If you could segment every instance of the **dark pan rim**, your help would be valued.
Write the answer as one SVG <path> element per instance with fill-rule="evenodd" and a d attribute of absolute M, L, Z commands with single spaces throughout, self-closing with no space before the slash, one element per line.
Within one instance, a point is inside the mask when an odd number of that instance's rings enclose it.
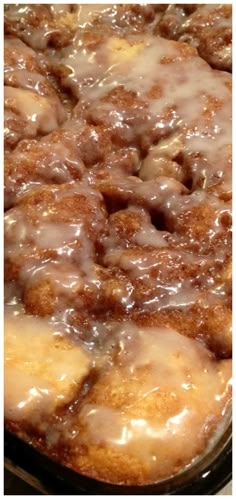
<path fill-rule="evenodd" d="M 215 494 L 231 480 L 232 476 L 232 428 L 231 423 L 227 429 L 210 452 L 194 465 L 183 471 L 175 476 L 160 482 L 148 485 L 138 486 L 116 485 L 99 481 L 78 473 L 54 461 L 40 452 L 31 445 L 27 443 L 12 433 L 6 430 L 4 434 L 4 445 L 6 462 L 11 463 L 11 471 L 19 476 L 21 471 L 32 477 L 32 482 L 40 483 L 41 493 L 53 494 L 60 495 L 67 494 L 71 495 L 81 493 L 92 495 L 180 495 Z"/>

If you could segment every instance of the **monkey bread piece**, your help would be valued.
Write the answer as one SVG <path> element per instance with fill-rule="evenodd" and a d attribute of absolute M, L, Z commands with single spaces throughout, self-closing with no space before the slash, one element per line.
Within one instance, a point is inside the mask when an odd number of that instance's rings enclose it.
<path fill-rule="evenodd" d="M 132 206 L 126 209 L 117 211 L 110 215 L 108 222 L 108 234 L 103 239 L 103 243 L 106 254 L 107 254 L 114 249 L 131 247 L 136 248 L 139 246 L 144 247 L 159 248 L 168 246 L 168 232 L 157 230 L 155 226 L 152 223 L 150 214 L 146 209 L 136 206 Z"/>
<path fill-rule="evenodd" d="M 36 50 L 44 50 L 50 44 L 60 47 L 69 43 L 75 32 L 77 16 L 72 14 L 72 5 L 61 5 L 63 6 L 35 4 L 26 5 L 9 5 L 5 5 L 4 20 L 5 33 L 18 36 L 20 38 L 31 47 Z"/>
<path fill-rule="evenodd" d="M 75 314 L 85 310 L 99 314 L 113 311 L 115 309 L 124 311 L 129 301 L 130 283 L 125 277 L 96 264 L 97 254 L 101 245 L 100 241 L 106 229 L 106 212 L 101 193 L 82 184 L 65 185 L 59 186 L 47 186 L 36 190 L 21 198 L 17 206 L 6 212 L 5 219 L 5 282 L 14 282 L 19 290 L 27 312 L 41 316 L 49 316 L 66 312 L 69 308 L 75 310 Z"/>
<path fill-rule="evenodd" d="M 162 308 L 158 311 L 148 311 L 144 309 L 138 312 L 134 312 L 130 314 L 130 318 L 140 327 L 157 327 L 174 328 L 181 334 L 187 337 L 199 340 L 213 352 L 217 358 L 224 358 L 229 359 L 232 355 L 232 317 L 230 305 L 225 304 L 220 297 L 218 299 L 214 297 L 213 291 L 207 292 L 204 291 L 199 294 L 198 299 L 190 298 L 185 295 L 185 302 L 182 300 L 182 306 L 176 306 L 177 299 L 175 302 L 175 306 L 171 305 L 171 299 L 168 307 Z"/>
<path fill-rule="evenodd" d="M 91 256 L 88 256 L 83 267 L 81 263 L 80 268 L 74 264 L 67 264 L 64 262 L 39 264 L 37 260 L 31 264 L 36 270 L 31 274 L 31 268 L 25 270 L 22 280 L 23 282 L 23 294 L 22 299 L 26 312 L 44 317 L 48 317 L 52 316 L 60 319 L 63 315 L 63 321 L 65 326 L 75 326 L 76 330 L 76 334 L 83 337 L 86 342 L 92 335 L 92 331 L 80 323 L 81 314 L 87 316 L 85 322 L 89 318 L 96 320 L 103 320 L 115 315 L 122 319 L 129 308 L 133 307 L 132 290 L 132 285 L 129 279 L 121 272 L 116 272 L 93 263 Z M 100 339 L 94 342 L 100 343 Z"/>
<path fill-rule="evenodd" d="M 214 29 L 214 34 L 211 28 L 205 30 L 204 34 L 202 33 L 199 37 L 198 51 L 200 56 L 206 60 L 212 67 L 217 69 L 232 72 L 232 34 L 231 19 L 228 28 L 220 26 Z M 188 37 L 188 33 L 184 36 Z"/>
<path fill-rule="evenodd" d="M 18 198 L 34 188 L 44 184 L 62 184 L 75 180 L 79 180 L 82 176 L 84 169 L 83 161 L 80 158 L 77 145 L 77 134 L 63 129 L 59 129 L 39 140 L 25 140 L 20 143 L 16 149 L 5 158 L 5 206 L 7 209 L 13 206 Z"/>
<path fill-rule="evenodd" d="M 11 145 L 15 146 L 18 141 L 18 134 L 15 139 L 8 139 L 9 135 L 14 137 L 15 129 L 17 134 L 19 123 L 22 128 L 21 140 L 24 138 L 34 138 L 34 137 L 47 134 L 58 127 L 66 118 L 65 112 L 59 100 L 56 96 L 52 97 L 45 97 L 25 89 L 10 87 L 8 86 L 4 88 L 4 104 L 6 111 L 11 113 L 10 120 L 6 114 L 5 126 L 6 130 L 6 146 L 10 148 Z M 16 124 L 14 124 L 14 115 Z"/>
<path fill-rule="evenodd" d="M 4 90 L 5 120 L 5 148 L 9 150 L 15 147 L 18 142 L 25 138 L 33 138 L 37 136 L 44 135 L 57 128 L 66 118 L 66 113 L 54 89 L 46 78 L 45 73 L 36 53 L 21 41 L 16 38 L 9 37 L 5 39 L 4 50 L 4 81 L 5 85 Z"/>
<path fill-rule="evenodd" d="M 25 138 L 25 131 L 27 128 L 27 119 L 10 110 L 5 109 L 4 110 L 4 150 L 6 155 L 16 146 L 18 142 Z"/>
<path fill-rule="evenodd" d="M 46 186 L 33 191 L 21 199 L 17 206 L 6 212 L 5 219 L 5 253 L 8 272 L 5 276 L 6 280 L 19 279 L 22 268 L 30 261 L 33 266 L 35 261 L 36 268 L 49 258 L 53 261 L 75 262 L 83 266 L 82 262 L 86 263 L 86 259 L 94 259 L 95 247 L 98 237 L 103 233 L 106 217 L 106 212 L 101 194 L 98 192 L 75 183 L 61 186 Z"/>
<path fill-rule="evenodd" d="M 161 210 L 164 216 L 166 229 L 172 233 L 173 240 L 178 246 L 178 241 L 185 247 L 202 254 L 213 254 L 216 262 L 217 261 L 216 248 L 222 251 L 222 254 L 218 254 L 219 260 L 230 256 L 231 252 L 232 231 L 231 227 L 232 219 L 232 206 L 230 201 L 224 202 L 213 195 L 200 190 L 197 190 L 188 196 L 183 196 L 181 205 L 174 196 Z"/>
<path fill-rule="evenodd" d="M 152 146 L 143 161 L 139 173 L 139 177 L 145 181 L 161 176 L 168 176 L 177 180 L 185 185 L 191 180 L 191 173 L 183 163 L 183 155 L 185 148 L 183 136 L 181 133 L 176 133 L 165 139 L 160 140 L 157 145 Z"/>
<path fill-rule="evenodd" d="M 96 184 L 97 188 L 102 194 L 109 206 L 114 204 L 114 212 L 129 205 L 141 207 L 151 211 L 158 211 L 167 199 L 176 197 L 179 201 L 185 199 L 183 195 L 188 193 L 188 189 L 183 184 L 176 180 L 169 177 L 160 176 L 152 180 L 142 182 L 139 178 L 132 176 L 125 177 L 119 177 L 102 180 Z"/>
<path fill-rule="evenodd" d="M 225 201 L 212 194 L 200 189 L 190 193 L 184 185 L 173 178 L 158 176 L 152 180 L 142 181 L 135 177 L 130 176 L 125 178 L 115 178 L 98 182 L 97 187 L 102 194 L 111 213 L 131 206 L 137 209 L 145 209 L 150 213 L 153 225 L 160 231 L 166 232 L 165 239 L 173 246 L 204 254 L 210 253 L 215 254 L 216 247 L 221 248 L 224 254 L 230 254 L 231 248 L 231 226 L 232 220 L 230 200 Z"/>
<path fill-rule="evenodd" d="M 230 357 L 232 349 L 232 333 L 231 320 L 230 291 L 218 284 L 217 273 L 221 271 L 225 263 L 215 262 L 214 256 L 195 256 L 182 249 L 178 251 L 170 245 L 163 246 L 161 239 L 158 250 L 155 243 L 155 249 L 151 249 L 151 245 L 137 249 L 112 249 L 107 246 L 107 253 L 104 258 L 104 263 L 111 268 L 116 267 L 125 274 L 132 286 L 133 290 L 131 296 L 134 304 L 129 314 L 134 321 L 143 326 L 153 326 L 174 327 L 184 335 L 195 338 L 199 338 L 219 357 Z"/>
<path fill-rule="evenodd" d="M 139 162 L 138 153 L 132 149 L 125 149 L 121 150 L 117 147 L 113 146 L 109 130 L 102 126 L 91 126 L 72 119 L 68 125 L 56 130 L 39 140 L 27 140 L 21 141 L 17 148 L 5 157 L 5 207 L 9 208 L 16 203 L 16 199 L 28 192 L 33 188 L 45 184 L 62 184 L 87 178 L 89 183 L 94 184 L 100 171 L 100 176 L 110 176 L 111 168 L 116 172 L 124 173 L 130 169 L 131 173 L 137 171 Z M 86 176 L 85 166 L 89 170 Z"/>
<path fill-rule="evenodd" d="M 213 5 L 204 4 L 199 6 L 187 19 L 182 25 L 179 35 L 179 40 L 184 41 L 191 44 L 197 48 L 200 56 L 206 60 L 213 68 L 219 69 L 225 71 L 232 71 L 232 5 L 228 4 L 224 5 L 219 4 Z"/>
<path fill-rule="evenodd" d="M 218 149 L 218 153 L 224 166 L 221 172 L 215 170 L 213 161 L 209 148 L 208 153 L 208 168 L 204 170 L 204 165 L 206 158 L 202 152 L 199 152 L 199 146 L 201 147 L 196 137 L 193 136 L 191 130 L 187 129 L 183 132 L 172 133 L 166 138 L 159 140 L 158 144 L 151 147 L 143 159 L 139 172 L 139 177 L 143 180 L 150 180 L 159 176 L 165 176 L 173 178 L 177 180 L 193 191 L 200 188 L 206 189 L 210 192 L 215 193 L 225 200 L 231 199 L 232 193 L 232 187 L 231 183 L 232 171 L 232 149 L 230 143 L 222 145 L 222 147 Z M 199 133 L 202 126 L 200 123 L 204 120 L 206 127 L 210 122 L 215 110 L 216 101 L 209 98 L 206 109 L 199 121 Z M 221 106 L 218 101 L 218 105 Z"/>
<path fill-rule="evenodd" d="M 231 72 L 232 70 L 232 5 L 213 4 L 191 5 L 182 4 L 178 5 L 172 5 L 168 6 L 155 28 L 156 33 L 166 38 L 179 40 L 196 47 L 200 56 L 204 59 L 214 68 Z"/>
<path fill-rule="evenodd" d="M 111 213 L 129 207 L 139 210 L 147 210 L 151 216 L 152 224 L 160 231 L 168 232 L 165 236 L 170 244 L 180 248 L 184 248 L 202 254 L 215 253 L 215 246 L 227 253 L 227 245 L 230 254 L 231 248 L 231 238 L 232 208 L 230 200 L 226 201 L 220 199 L 216 196 L 203 190 L 199 189 L 191 193 L 183 184 L 173 178 L 158 176 L 152 180 L 142 181 L 134 176 L 123 178 L 115 178 L 98 182 L 97 187 L 102 194 Z"/>
<path fill-rule="evenodd" d="M 40 95 L 52 95 L 56 93 L 53 88 L 49 83 L 46 77 L 47 74 L 45 68 L 45 59 L 42 55 L 41 57 L 32 49 L 16 37 L 6 36 L 4 40 L 4 83 L 8 86 L 29 89 Z"/>
<path fill-rule="evenodd" d="M 68 404 L 79 390 L 91 367 L 91 359 L 88 354 L 84 352 L 80 346 L 72 343 L 69 339 L 54 333 L 53 328 L 44 320 L 8 311 L 5 320 L 5 340 L 4 344 L 5 354 L 5 412 L 6 418 L 15 421 L 26 420 L 37 423 L 43 415 L 53 413 L 59 407 Z"/>
<path fill-rule="evenodd" d="M 203 451 L 207 441 L 222 418 L 222 412 L 230 397 L 230 385 L 228 381 L 231 369 L 231 361 L 216 361 L 206 348 L 194 340 L 185 338 L 174 330 L 155 328 L 138 328 L 130 324 L 120 327 L 118 347 L 114 353 L 114 365 L 101 375 L 84 400 L 78 415 L 79 436 L 73 443 L 73 467 L 84 474 L 113 483 L 132 484 L 141 484 L 148 483 L 173 475 Z M 129 461 L 130 467 L 125 466 Z"/>
<path fill-rule="evenodd" d="M 110 33 L 114 32 L 128 35 L 134 33 L 139 33 L 152 32 L 153 28 L 160 18 L 162 11 L 167 7 L 162 5 L 153 5 L 105 4 L 98 4 L 90 5 L 84 4 L 82 5 L 73 5 L 73 12 L 77 14 L 77 22 L 79 26 L 83 26 L 87 28 L 91 27 L 94 31 Z"/>
<path fill-rule="evenodd" d="M 101 181 L 118 177 L 130 175 L 132 176 L 137 175 L 140 169 L 141 160 L 140 159 L 140 153 L 138 149 L 131 147 L 118 147 L 113 143 L 111 151 L 106 154 L 104 159 L 95 164 L 88 167 L 89 172 L 88 173 L 90 182 L 96 184 Z M 98 127 L 93 127 L 97 130 Z"/>

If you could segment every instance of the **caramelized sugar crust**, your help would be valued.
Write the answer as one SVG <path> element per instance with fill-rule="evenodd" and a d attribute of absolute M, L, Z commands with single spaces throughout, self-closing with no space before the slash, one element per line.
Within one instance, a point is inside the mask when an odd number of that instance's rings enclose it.
<path fill-rule="evenodd" d="M 31 5 L 6 5 L 5 12 L 5 284 L 5 406 L 6 426 L 53 458 L 79 472 L 110 483 L 127 484 L 147 484 L 169 477 L 194 462 L 217 435 L 231 401 L 231 192 L 231 7 L 227 5 Z"/>

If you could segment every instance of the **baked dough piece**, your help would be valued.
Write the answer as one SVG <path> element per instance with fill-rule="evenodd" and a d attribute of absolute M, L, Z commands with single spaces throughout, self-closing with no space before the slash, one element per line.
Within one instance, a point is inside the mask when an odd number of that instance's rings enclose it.
<path fill-rule="evenodd" d="M 109 130 L 102 126 L 91 126 L 77 120 L 70 120 L 67 126 L 58 129 L 39 140 L 25 140 L 20 143 L 17 148 L 6 156 L 5 161 L 5 207 L 9 208 L 15 204 L 16 200 L 36 186 L 47 184 L 64 184 L 85 178 L 85 184 L 89 183 L 94 184 L 97 176 L 102 178 L 110 176 L 110 170 L 127 172 L 131 173 L 138 170 L 137 166 L 139 163 L 138 154 L 135 149 L 120 148 L 113 145 Z"/>
<path fill-rule="evenodd" d="M 9 5 L 11 4 L 5 6 L 5 14 L 4 18 L 5 24 L 5 33 L 16 35 L 24 41 L 34 49 L 38 50 L 42 50 L 46 48 L 48 44 L 52 43 L 59 47 L 70 42 L 77 26 L 75 22 L 76 18 L 71 12 L 71 6 L 65 4 L 60 7 L 54 6 L 37 4 L 23 5 Z"/>
<path fill-rule="evenodd" d="M 79 428 L 79 437 L 74 443 L 74 455 L 72 464 L 77 470 L 95 478 L 113 483 L 138 484 L 148 483 L 165 478 L 175 473 L 203 450 L 207 441 L 221 418 L 221 412 L 230 396 L 230 384 L 228 380 L 231 368 L 231 361 L 215 361 L 206 349 L 197 342 L 186 338 L 171 329 L 147 328 L 139 329 L 127 324 L 122 327 L 118 350 L 115 355 L 115 365 L 97 381 L 85 399 L 78 416 Z"/>
<path fill-rule="evenodd" d="M 37 54 L 20 40 L 12 37 L 7 37 L 4 42 L 4 81 L 5 85 L 4 90 L 5 121 L 4 125 L 5 145 L 5 151 L 10 150 L 15 147 L 20 140 L 47 134 L 51 131 L 59 126 L 66 119 L 66 113 L 55 91 L 46 78 L 42 66 L 40 66 Z"/>
<path fill-rule="evenodd" d="M 232 5 L 213 4 L 191 5 L 184 4 L 178 5 L 168 5 L 161 19 L 156 25 L 155 32 L 166 38 L 179 40 L 189 44 L 197 48 L 199 55 L 209 63 L 214 68 L 226 71 L 232 71 Z"/>
<path fill-rule="evenodd" d="M 5 332 L 4 343 L 5 365 L 5 415 L 7 419 L 14 421 L 27 421 L 38 425 L 42 417 L 55 413 L 57 408 L 68 404 L 79 391 L 84 380 L 90 371 L 91 359 L 80 347 L 64 337 L 55 334 L 52 327 L 44 320 L 8 311 L 5 317 Z"/>
<path fill-rule="evenodd" d="M 188 18 L 182 25 L 178 39 L 194 45 L 198 49 L 199 55 L 203 58 L 214 68 L 226 71 L 232 71 L 232 5 L 212 5 L 204 4 L 199 6 Z"/>
<path fill-rule="evenodd" d="M 93 262 L 98 236 L 103 233 L 106 216 L 106 212 L 101 194 L 93 189 L 85 189 L 77 184 L 59 186 L 46 186 L 36 190 L 22 198 L 19 205 L 6 213 L 5 220 L 5 232 L 6 280 L 19 280 L 22 284 L 38 273 L 43 274 L 41 267 L 48 264 L 54 265 L 61 262 L 65 264 L 76 264 L 79 272 L 89 272 L 89 261 Z M 85 266 L 88 261 L 88 267 Z"/>

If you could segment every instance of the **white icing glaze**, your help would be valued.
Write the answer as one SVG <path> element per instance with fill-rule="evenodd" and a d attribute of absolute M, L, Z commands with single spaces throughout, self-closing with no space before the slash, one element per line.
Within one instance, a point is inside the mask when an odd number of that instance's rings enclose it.
<path fill-rule="evenodd" d="M 117 9 L 117 5 L 101 4 L 83 4 L 81 5 L 77 5 L 77 10 L 78 22 L 80 26 L 84 26 L 89 23 L 90 23 L 101 13 L 103 14 L 103 18 L 107 13 L 108 18 L 110 14 L 112 18 L 113 17 Z"/>
<path fill-rule="evenodd" d="M 139 232 L 135 234 L 134 241 L 137 244 L 141 246 L 146 246 L 146 245 L 154 247 L 163 247 L 167 246 L 167 241 L 163 238 L 162 234 L 153 227 L 150 227 L 148 224 L 146 227 L 144 223 L 142 227 Z"/>

